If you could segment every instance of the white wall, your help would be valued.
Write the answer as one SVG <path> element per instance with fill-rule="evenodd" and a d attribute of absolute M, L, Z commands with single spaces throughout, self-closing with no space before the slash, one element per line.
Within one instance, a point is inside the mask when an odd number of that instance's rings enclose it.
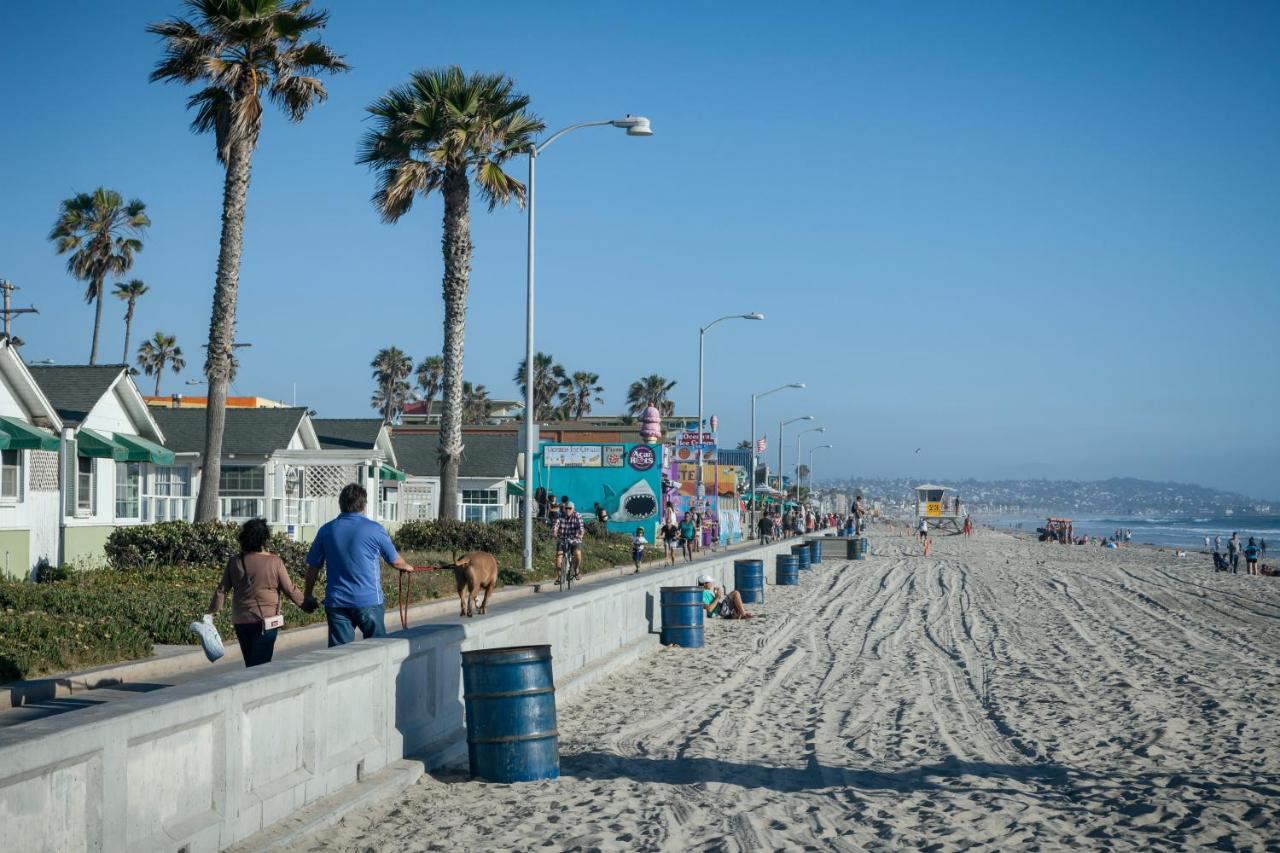
<path fill-rule="evenodd" d="M 140 430 L 130 417 L 119 397 L 118 385 L 111 391 L 103 395 L 95 404 L 81 425 L 97 432 L 106 433 L 110 438 L 110 433 L 117 432 L 133 435 L 140 435 Z"/>
<path fill-rule="evenodd" d="M 497 603 L 489 615 L 469 620 L 438 620 L 388 638 L 309 652 L 263 667 L 238 670 L 132 698 L 0 730 L 0 826 L 26 850 L 216 851 L 246 838 L 306 805 L 355 783 L 358 768 L 368 775 L 405 756 L 419 756 L 430 768 L 465 759 L 465 734 L 460 684 L 460 651 L 512 645 L 551 644 L 558 700 L 658 644 L 660 587 L 691 584 L 703 572 L 732 587 L 733 559 L 765 558 L 772 578 L 772 557 L 791 546 L 787 542 L 690 564 L 597 582 L 567 593 L 536 595 Z"/>

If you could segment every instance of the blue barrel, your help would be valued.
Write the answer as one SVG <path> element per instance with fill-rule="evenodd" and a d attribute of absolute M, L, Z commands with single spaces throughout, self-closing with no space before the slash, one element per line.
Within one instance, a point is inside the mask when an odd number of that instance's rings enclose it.
<path fill-rule="evenodd" d="M 776 585 L 797 585 L 799 581 L 799 561 L 797 556 L 792 554 L 777 554 L 776 559 Z"/>
<path fill-rule="evenodd" d="M 660 592 L 661 624 L 660 639 L 661 644 L 695 648 L 704 646 L 704 624 L 703 589 L 699 585 L 685 587 L 661 587 Z"/>
<path fill-rule="evenodd" d="M 559 774 L 558 737 L 552 658 L 549 644 L 462 652 L 462 662 L 465 714 L 470 772 L 471 776 L 494 782 L 507 783 L 557 778 Z"/>
<path fill-rule="evenodd" d="M 821 555 L 822 544 L 820 540 L 810 540 L 808 544 L 810 551 L 810 561 L 811 565 L 817 565 L 822 563 L 822 553 Z"/>
<path fill-rule="evenodd" d="M 857 552 L 854 559 L 861 560 L 865 560 L 868 552 L 868 540 L 864 537 L 860 537 L 853 541 L 857 542 Z"/>
<path fill-rule="evenodd" d="M 739 593 L 744 603 L 764 603 L 764 561 L 759 559 L 742 559 L 734 561 L 734 586 Z"/>
<path fill-rule="evenodd" d="M 810 550 L 806 544 L 793 545 L 791 549 L 792 554 L 798 558 L 799 568 L 801 571 L 810 569 Z"/>
<path fill-rule="evenodd" d="M 851 537 L 846 540 L 846 558 L 852 560 L 861 559 L 859 556 L 859 551 L 860 547 L 858 538 L 854 537 Z"/>

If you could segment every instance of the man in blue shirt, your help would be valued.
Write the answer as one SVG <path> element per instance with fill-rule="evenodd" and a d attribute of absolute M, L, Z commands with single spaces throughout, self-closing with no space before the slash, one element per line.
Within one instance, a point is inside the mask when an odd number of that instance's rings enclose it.
<path fill-rule="evenodd" d="M 401 571 L 412 571 L 412 567 L 398 554 L 385 528 L 363 514 L 367 503 L 367 491 L 354 482 L 343 488 L 339 497 L 340 515 L 320 528 L 308 554 L 304 590 L 305 605 L 314 610 L 313 588 L 320 571 L 326 569 L 326 593 L 324 601 L 328 626 L 328 645 L 332 647 L 353 642 L 357 626 L 364 638 L 385 636 L 384 599 L 380 579 L 380 559 Z"/>

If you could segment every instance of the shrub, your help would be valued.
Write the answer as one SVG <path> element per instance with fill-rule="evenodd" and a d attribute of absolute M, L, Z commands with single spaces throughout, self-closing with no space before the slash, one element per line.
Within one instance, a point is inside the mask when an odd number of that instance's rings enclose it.
<path fill-rule="evenodd" d="M 429 521 L 412 521 L 401 524 L 393 538 L 398 549 L 410 551 L 437 551 L 462 553 L 479 550 L 495 554 L 502 553 L 521 552 L 523 545 L 523 528 L 521 519 L 509 519 L 486 523 L 442 519 Z M 539 524 L 534 527 L 535 541 L 550 541 L 550 533 L 546 526 Z"/>
<path fill-rule="evenodd" d="M 152 643 L 144 634 L 124 619 L 103 613 L 91 616 L 65 615 L 5 608 L 0 610 L 0 683 L 36 675 L 146 657 L 152 653 Z"/>
<path fill-rule="evenodd" d="M 201 522 L 172 521 L 119 527 L 109 535 L 105 548 L 106 557 L 115 569 L 136 570 L 157 566 L 223 566 L 231 556 L 239 553 L 237 534 L 239 526 L 232 522 Z M 300 572 L 305 569 L 306 545 L 291 540 L 282 533 L 274 532 L 267 549 L 279 555 L 291 571 Z"/>

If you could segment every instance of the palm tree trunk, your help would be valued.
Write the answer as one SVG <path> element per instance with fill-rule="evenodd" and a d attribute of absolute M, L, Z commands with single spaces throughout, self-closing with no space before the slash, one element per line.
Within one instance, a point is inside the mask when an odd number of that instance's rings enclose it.
<path fill-rule="evenodd" d="M 244 213 L 251 170 L 251 161 L 255 140 L 243 140 L 232 144 L 226 165 L 220 245 L 205 370 L 208 382 L 208 395 L 206 413 L 206 437 L 200 486 L 195 509 L 195 521 L 216 521 L 219 513 L 218 498 L 225 415 L 234 339 L 239 267 L 243 248 Z"/>
<path fill-rule="evenodd" d="M 92 338 L 91 351 L 89 362 L 90 365 L 96 365 L 99 341 L 99 336 L 103 307 L 103 282 L 101 278 L 95 278 L 94 282 L 95 286 L 96 297 L 95 318 Z"/>
<path fill-rule="evenodd" d="M 132 305 L 126 312 L 125 320 L 126 330 L 124 338 L 124 343 L 122 363 L 127 365 L 129 362 L 129 347 L 131 330 L 132 310 Z"/>
<path fill-rule="evenodd" d="M 462 447 L 462 390 L 463 356 L 467 296 L 472 248 L 470 236 L 469 185 L 465 170 L 452 169 L 445 176 L 443 191 L 444 199 L 444 220 L 442 244 L 444 265 L 443 286 L 444 303 L 442 407 L 439 449 L 441 480 L 439 517 L 443 519 L 457 518 L 458 472 Z"/>

